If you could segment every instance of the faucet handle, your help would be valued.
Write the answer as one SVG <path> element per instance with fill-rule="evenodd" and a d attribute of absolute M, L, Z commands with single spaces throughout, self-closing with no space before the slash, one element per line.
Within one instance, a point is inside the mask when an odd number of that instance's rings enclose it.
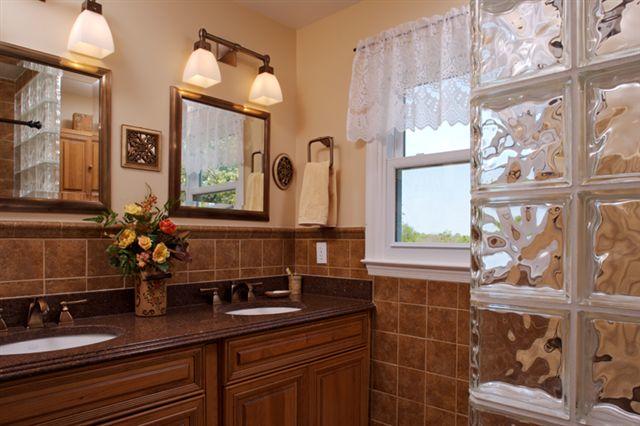
<path fill-rule="evenodd" d="M 2 318 L 1 313 L 3 312 L 3 308 L 0 308 L 0 333 L 4 333 L 8 332 L 8 328 L 6 324 Z"/>
<path fill-rule="evenodd" d="M 214 307 L 221 304 L 222 303 L 219 295 L 219 291 L 218 287 L 215 287 L 211 288 L 201 288 L 200 291 L 202 293 L 206 293 L 211 292 L 212 294 L 212 302 Z"/>
<path fill-rule="evenodd" d="M 71 305 L 74 305 L 88 302 L 88 299 L 79 299 L 81 300 L 69 301 L 64 301 L 60 302 L 61 310 L 59 320 L 59 326 L 72 325 L 74 321 L 68 307 Z"/>
<path fill-rule="evenodd" d="M 247 282 L 248 291 L 247 300 L 250 301 L 255 301 L 256 297 L 254 291 L 254 287 L 261 286 L 263 285 L 263 282 L 252 282 L 254 283 Z"/>

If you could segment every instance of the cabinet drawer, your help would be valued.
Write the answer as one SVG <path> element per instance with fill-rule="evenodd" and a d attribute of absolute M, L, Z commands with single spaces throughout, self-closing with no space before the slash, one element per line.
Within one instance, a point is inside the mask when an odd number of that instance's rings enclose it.
<path fill-rule="evenodd" d="M 0 385 L 0 424 L 59 424 L 56 419 L 64 418 L 64 424 L 84 424 L 96 419 L 108 419 L 140 408 L 148 404 L 153 404 L 197 393 L 201 394 L 204 387 L 202 375 L 202 349 L 200 347 L 166 352 L 131 359 L 127 361 L 107 363 L 8 383 Z"/>
<path fill-rule="evenodd" d="M 103 426 L 196 426 L 205 426 L 204 413 L 204 397 L 198 397 L 148 410 L 143 412 L 107 423 L 102 423 Z"/>
<path fill-rule="evenodd" d="M 369 334 L 369 317 L 367 313 L 363 313 L 346 317 L 298 326 L 283 330 L 230 339 L 225 342 L 225 383 L 264 372 L 269 372 L 284 367 L 289 367 L 296 364 L 368 344 Z"/>

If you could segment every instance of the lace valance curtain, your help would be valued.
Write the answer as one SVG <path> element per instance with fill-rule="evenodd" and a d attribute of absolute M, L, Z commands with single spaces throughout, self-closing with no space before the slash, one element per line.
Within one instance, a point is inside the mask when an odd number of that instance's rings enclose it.
<path fill-rule="evenodd" d="M 359 42 L 353 63 L 347 122 L 347 138 L 352 141 L 360 140 L 369 141 L 376 139 L 383 141 L 394 129 L 399 131 L 421 129 L 428 127 L 437 128 L 445 121 L 451 124 L 469 122 L 470 36 L 468 7 L 453 9 L 443 16 L 433 16 L 404 24 Z"/>

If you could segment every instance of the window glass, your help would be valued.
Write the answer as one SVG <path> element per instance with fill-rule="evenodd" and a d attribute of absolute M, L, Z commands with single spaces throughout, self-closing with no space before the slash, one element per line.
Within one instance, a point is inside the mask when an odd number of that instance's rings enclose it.
<path fill-rule="evenodd" d="M 431 154 L 466 149 L 470 149 L 470 134 L 469 126 L 458 123 L 452 126 L 445 122 L 437 129 L 427 127 L 421 130 L 412 131 L 408 129 L 404 134 L 404 156 L 408 157 L 420 154 Z"/>
<path fill-rule="evenodd" d="M 470 240 L 470 167 L 469 163 L 460 163 L 423 167 L 396 169 L 396 241 L 410 243 L 457 243 L 468 244 Z"/>

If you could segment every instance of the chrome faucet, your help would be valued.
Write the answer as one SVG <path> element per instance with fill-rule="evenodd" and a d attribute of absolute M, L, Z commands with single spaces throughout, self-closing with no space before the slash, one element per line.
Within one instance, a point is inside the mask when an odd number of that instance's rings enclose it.
<path fill-rule="evenodd" d="M 27 324 L 27 328 L 44 328 L 44 319 L 49 312 L 49 306 L 46 301 L 43 297 L 38 297 L 30 304 L 29 308 Z"/>

